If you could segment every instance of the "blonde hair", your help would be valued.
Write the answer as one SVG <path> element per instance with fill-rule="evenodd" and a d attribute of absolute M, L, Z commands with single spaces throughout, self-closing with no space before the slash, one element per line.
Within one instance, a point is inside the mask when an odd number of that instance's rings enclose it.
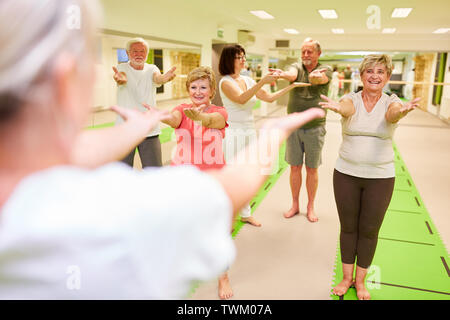
<path fill-rule="evenodd" d="M 385 66 L 388 75 L 389 77 L 392 73 L 392 60 L 390 56 L 385 54 L 372 54 L 365 56 L 359 67 L 360 75 L 362 75 L 367 69 L 368 68 L 377 64 L 380 64 Z"/>
<path fill-rule="evenodd" d="M 208 79 L 211 90 L 211 95 L 210 99 L 211 99 L 215 96 L 216 88 L 216 82 L 215 75 L 213 71 L 210 67 L 202 66 L 201 66 L 194 69 L 188 74 L 186 82 L 186 88 L 189 92 L 189 85 L 193 82 L 200 79 Z"/>
<path fill-rule="evenodd" d="M 87 0 L 0 0 L 0 42 L 2 46 L 0 53 L 0 119 L 4 119 L 20 110 L 26 101 L 42 102 L 52 98 L 44 88 L 51 88 L 51 72 L 55 58 L 62 54 L 68 54 L 78 60 L 77 69 L 87 67 L 83 62 L 87 54 L 94 54 L 94 37 L 96 29 L 96 23 L 101 17 L 97 1 Z"/>

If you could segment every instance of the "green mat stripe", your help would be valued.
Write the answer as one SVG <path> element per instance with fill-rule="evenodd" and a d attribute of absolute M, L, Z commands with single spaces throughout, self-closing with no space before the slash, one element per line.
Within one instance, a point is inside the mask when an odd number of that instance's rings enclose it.
<path fill-rule="evenodd" d="M 450 300 L 450 271 L 448 265 L 449 255 L 435 226 L 396 146 L 394 145 L 395 156 L 396 178 L 393 196 L 384 221 L 380 230 L 378 245 L 371 268 L 368 273 L 366 285 L 373 299 L 394 300 L 398 299 L 413 300 L 421 299 Z M 335 265 L 335 276 L 333 280 L 332 287 L 336 286 L 342 279 L 342 268 L 339 245 L 338 241 Z M 355 288 L 350 288 L 344 297 L 329 295 L 335 300 L 357 300 Z"/>

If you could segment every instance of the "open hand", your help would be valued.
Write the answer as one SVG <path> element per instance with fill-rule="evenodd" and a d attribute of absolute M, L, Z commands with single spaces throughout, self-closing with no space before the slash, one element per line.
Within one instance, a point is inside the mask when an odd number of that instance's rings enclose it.
<path fill-rule="evenodd" d="M 404 104 L 403 107 L 401 107 L 399 111 L 403 116 L 407 114 L 411 111 L 415 109 L 419 106 L 418 102 L 422 99 L 419 97 L 420 98 L 416 98 Z"/>
<path fill-rule="evenodd" d="M 194 121 L 201 121 L 202 119 L 201 114 L 203 111 L 207 106 L 204 104 L 198 107 L 188 108 L 187 108 L 183 110 L 183 111 L 186 116 Z"/>
<path fill-rule="evenodd" d="M 164 79 L 164 82 L 168 82 L 174 79 L 176 76 L 175 72 L 176 68 L 177 67 L 173 67 L 163 75 Z"/>
<path fill-rule="evenodd" d="M 268 70 L 270 71 L 268 72 L 277 76 L 283 76 L 281 75 L 285 72 L 283 70 L 274 68 L 269 68 Z"/>
<path fill-rule="evenodd" d="M 260 81 L 263 81 L 264 84 L 269 84 L 274 82 L 280 78 L 281 77 L 279 73 L 277 72 L 270 72 L 264 76 Z"/>
<path fill-rule="evenodd" d="M 319 108 L 311 108 L 305 111 L 292 113 L 286 116 L 268 120 L 262 125 L 262 130 L 269 130 L 270 134 L 268 135 L 277 134 L 274 132 L 278 131 L 279 135 L 280 143 L 290 135 L 294 130 L 311 121 L 315 119 L 325 117 L 325 111 Z"/>
<path fill-rule="evenodd" d="M 111 106 L 110 109 L 118 114 L 128 123 L 132 122 L 135 127 L 141 127 L 145 128 L 149 130 L 153 129 L 158 122 L 170 118 L 170 113 L 166 110 L 159 110 L 144 104 L 143 105 L 149 110 L 144 112 L 138 110 L 120 107 L 121 106 Z"/>
<path fill-rule="evenodd" d="M 326 102 L 319 102 L 319 104 L 322 108 L 327 109 L 329 109 L 337 113 L 340 113 L 341 109 L 341 105 L 337 102 L 336 102 L 324 95 L 320 95 L 320 97 L 324 100 L 326 100 Z"/>
<path fill-rule="evenodd" d="M 125 72 L 119 72 L 116 67 L 113 66 L 112 68 L 114 72 L 114 74 L 113 78 L 116 82 L 118 85 L 122 85 L 127 83 L 127 77 Z"/>
<path fill-rule="evenodd" d="M 309 77 L 317 78 L 321 78 L 325 72 L 326 72 L 330 69 L 326 68 L 320 68 L 322 69 L 318 69 L 313 71 L 309 74 Z"/>

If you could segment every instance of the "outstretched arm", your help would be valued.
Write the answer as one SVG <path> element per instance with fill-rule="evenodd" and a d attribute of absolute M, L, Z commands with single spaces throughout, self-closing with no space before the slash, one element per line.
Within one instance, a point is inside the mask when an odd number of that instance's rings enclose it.
<path fill-rule="evenodd" d="M 335 112 L 340 114 L 341 116 L 345 118 L 351 116 L 355 113 L 356 109 L 355 108 L 352 100 L 347 98 L 341 99 L 340 102 L 336 102 L 324 95 L 321 95 L 321 98 L 325 100 L 327 102 L 319 102 L 320 106 L 325 109 L 329 109 Z"/>
<path fill-rule="evenodd" d="M 171 112 L 167 112 L 167 115 L 163 118 L 160 121 L 172 127 L 173 128 L 177 128 L 179 127 L 182 120 L 182 116 L 180 112 L 181 111 L 175 110 Z M 153 108 L 147 104 L 143 103 L 141 104 L 146 108 L 150 110 Z"/>
<path fill-rule="evenodd" d="M 295 83 L 292 83 L 286 87 L 273 93 L 270 93 L 263 89 L 261 89 L 257 92 L 256 97 L 261 100 L 268 102 L 272 102 L 276 100 L 294 88 L 299 87 L 304 87 L 311 86 L 311 84 L 309 83 L 293 82 Z"/>
<path fill-rule="evenodd" d="M 398 122 L 400 119 L 404 117 L 410 112 L 419 106 L 418 103 L 421 99 L 422 98 L 416 98 L 404 104 L 402 104 L 398 102 L 394 102 L 390 104 L 386 113 L 385 117 L 387 122 L 394 123 Z"/>
<path fill-rule="evenodd" d="M 279 75 L 279 77 L 286 80 L 290 82 L 294 82 L 297 78 L 298 74 L 298 71 L 296 67 L 290 66 L 288 70 L 286 71 L 284 71 L 280 69 L 275 69 L 269 68 L 269 71 L 275 74 Z"/>
<path fill-rule="evenodd" d="M 119 125 L 108 128 L 93 130 L 85 130 L 78 136 L 71 154 L 71 163 L 75 165 L 92 168 L 122 159 L 139 144 L 156 124 L 167 117 L 167 111 L 160 111 L 153 109 L 143 113 L 139 111 L 114 106 L 110 108 L 124 118 L 125 122 Z"/>
<path fill-rule="evenodd" d="M 218 129 L 223 129 L 226 125 L 226 120 L 222 114 L 218 112 L 208 113 L 203 112 L 203 110 L 207 105 L 203 105 L 196 108 L 191 108 L 183 110 L 186 116 L 194 121 L 201 121 L 202 126 L 209 128 Z"/>
<path fill-rule="evenodd" d="M 220 182 L 230 199 L 232 204 L 234 213 L 238 212 L 244 205 L 250 201 L 262 185 L 272 170 L 271 170 L 279 155 L 279 148 L 282 142 L 296 129 L 306 123 L 314 119 L 326 116 L 324 112 L 321 108 L 311 108 L 306 111 L 298 113 L 294 113 L 284 117 L 269 120 L 263 125 L 257 142 L 250 145 L 241 152 L 244 154 L 239 154 L 235 157 L 235 161 L 220 170 L 207 171 Z M 254 161 L 254 154 L 258 155 L 258 159 Z"/>
<path fill-rule="evenodd" d="M 236 103 L 241 104 L 245 104 L 249 100 L 266 84 L 272 83 L 272 82 L 277 80 L 280 77 L 277 75 L 272 73 L 268 73 L 255 85 L 249 89 L 243 92 L 241 92 L 240 88 L 234 83 L 230 81 L 222 81 L 221 88 L 224 94 L 231 100 Z"/>
<path fill-rule="evenodd" d="M 162 74 L 158 72 L 154 72 L 153 77 L 153 81 L 157 84 L 163 84 L 172 80 L 176 77 L 175 71 L 176 69 L 176 67 L 172 67 L 171 69 L 164 74 Z"/>

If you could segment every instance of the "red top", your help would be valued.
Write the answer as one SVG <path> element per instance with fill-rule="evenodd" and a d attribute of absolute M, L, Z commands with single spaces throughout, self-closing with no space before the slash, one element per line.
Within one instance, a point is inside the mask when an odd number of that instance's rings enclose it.
<path fill-rule="evenodd" d="M 184 114 L 183 109 L 192 108 L 192 104 L 181 104 L 173 109 L 172 112 L 178 110 L 181 114 L 182 118 L 179 127 L 175 129 L 177 144 L 176 152 L 172 160 L 172 165 L 191 164 L 197 166 L 200 170 L 217 169 L 224 167 L 225 163 L 222 147 L 222 140 L 225 136 L 225 129 L 228 125 L 221 129 L 213 129 L 202 126 L 200 122 L 195 122 Z M 226 122 L 229 117 L 224 107 L 210 105 L 202 112 L 209 113 L 219 112 L 224 118 Z"/>

